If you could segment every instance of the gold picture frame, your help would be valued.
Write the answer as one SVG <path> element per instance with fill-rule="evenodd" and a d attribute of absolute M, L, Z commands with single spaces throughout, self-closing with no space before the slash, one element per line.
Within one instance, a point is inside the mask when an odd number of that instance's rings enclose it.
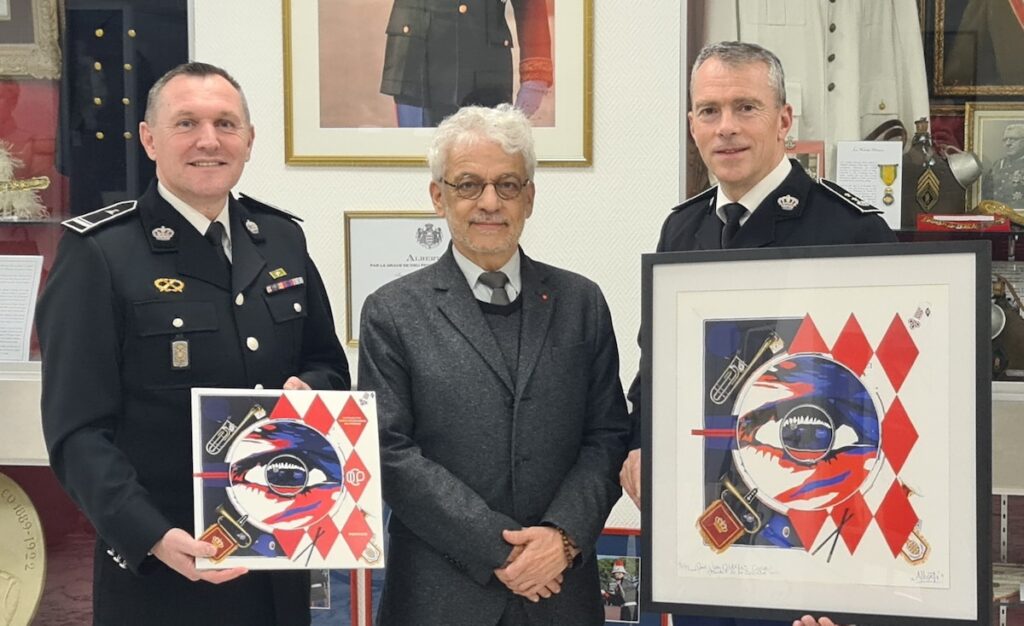
<path fill-rule="evenodd" d="M 6 19 L 0 20 L 0 38 L 6 43 L 0 43 L 0 78 L 19 78 L 56 79 L 60 77 L 61 69 L 61 53 L 59 44 L 60 36 L 57 0 L 31 0 L 31 10 L 29 14 L 24 14 L 17 10 L 18 6 L 10 2 L 6 3 Z"/>
<path fill-rule="evenodd" d="M 934 18 L 929 25 L 923 18 L 922 24 L 926 40 L 931 35 L 934 42 L 931 63 L 933 70 L 932 94 L 938 96 L 993 96 L 1024 95 L 1024 82 L 1014 70 L 1010 72 L 1013 76 L 1004 76 L 1006 68 L 1018 65 L 1016 55 L 1024 41 L 1018 28 L 1005 29 L 1003 25 L 1017 22 L 1010 2 L 970 2 L 966 0 L 930 0 L 934 5 Z M 923 16 L 927 14 L 927 5 L 923 2 L 919 5 Z"/>
<path fill-rule="evenodd" d="M 285 148 L 285 163 L 292 165 L 329 166 L 407 166 L 424 164 L 432 128 L 397 127 L 396 106 L 391 96 L 380 94 L 380 88 L 389 17 L 393 0 L 367 0 L 356 3 L 283 1 Z M 554 80 L 535 115 L 534 137 L 540 165 L 582 167 L 592 163 L 592 78 L 593 0 L 560 0 L 554 13 L 555 0 L 533 0 L 548 9 Z M 513 36 L 505 44 L 512 49 L 514 61 L 519 52 Z M 463 5 L 471 12 L 484 3 Z"/>
<path fill-rule="evenodd" d="M 982 164 L 982 175 L 968 190 L 968 207 L 975 207 L 980 200 L 997 200 L 1020 212 L 1024 210 L 1024 153 L 1021 154 L 1021 179 L 1019 185 L 1013 181 L 1014 176 L 1010 170 L 1005 176 L 998 171 L 1008 168 L 1006 159 L 1016 155 L 1007 154 L 1007 147 L 1003 140 L 1004 131 L 1012 124 L 1021 124 L 1024 132 L 1024 102 L 974 103 L 968 101 L 965 105 L 965 150 L 975 152 Z"/>

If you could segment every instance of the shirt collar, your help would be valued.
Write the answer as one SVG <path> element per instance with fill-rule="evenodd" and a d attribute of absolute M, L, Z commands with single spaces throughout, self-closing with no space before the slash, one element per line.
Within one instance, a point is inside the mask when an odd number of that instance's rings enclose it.
<path fill-rule="evenodd" d="M 489 302 L 492 290 L 491 288 L 479 282 L 479 276 L 486 271 L 478 266 L 465 256 L 453 245 L 452 250 L 454 259 L 459 268 L 463 273 L 475 297 L 479 300 Z M 505 273 L 509 280 L 506 287 L 510 302 L 514 301 L 522 289 L 521 266 L 521 257 L 518 247 L 507 263 L 498 270 Z"/>
<path fill-rule="evenodd" d="M 162 183 L 158 181 L 157 189 L 159 194 L 196 229 L 201 235 L 205 234 L 212 221 L 220 222 L 224 227 L 229 247 L 231 240 L 231 233 L 229 217 L 229 205 L 227 197 L 222 209 L 215 220 L 211 220 L 196 209 L 170 192 Z"/>
<path fill-rule="evenodd" d="M 748 212 L 741 220 L 742 225 L 772 191 L 779 187 L 790 173 L 792 166 L 788 158 L 784 155 L 780 163 L 736 202 L 746 207 Z M 716 198 L 716 213 L 723 222 L 727 221 L 722 208 L 733 201 L 727 198 L 719 185 Z"/>

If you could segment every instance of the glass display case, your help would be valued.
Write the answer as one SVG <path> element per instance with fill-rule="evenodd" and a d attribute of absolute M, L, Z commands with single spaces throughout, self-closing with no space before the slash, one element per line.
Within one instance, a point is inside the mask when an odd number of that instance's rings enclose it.
<path fill-rule="evenodd" d="M 45 285 L 62 232 L 60 221 L 138 195 L 155 173 L 136 136 L 150 86 L 164 71 L 188 59 L 187 0 L 12 0 L 0 3 L 0 257 L 41 256 L 40 292 Z M 34 613 L 34 624 L 83 624 L 91 621 L 92 528 L 61 488 L 48 465 L 39 416 L 40 376 L 40 348 L 33 328 L 27 360 L 0 361 L 0 395 L 7 410 L 0 419 L 0 473 L 22 490 L 38 512 L 45 544 L 45 579 L 41 602 L 36 607 L 33 586 L 41 572 L 29 567 L 29 553 L 8 555 L 16 561 L 0 563 L 1 616 L 21 625 Z M 0 525 L 27 520 L 13 488 L 5 487 L 0 510 Z"/>

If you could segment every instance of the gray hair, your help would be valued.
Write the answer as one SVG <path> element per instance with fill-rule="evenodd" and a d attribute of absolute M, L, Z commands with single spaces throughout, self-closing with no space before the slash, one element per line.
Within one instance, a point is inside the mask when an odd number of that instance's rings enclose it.
<path fill-rule="evenodd" d="M 1012 133 L 1016 136 L 1013 138 L 1019 138 L 1024 137 L 1024 123 L 1009 123 L 1004 129 L 1003 137 L 1005 138 Z"/>
<path fill-rule="evenodd" d="M 734 67 L 756 63 L 762 63 L 767 66 L 769 84 L 776 96 L 776 103 L 780 108 L 786 104 L 785 78 L 781 62 L 777 56 L 766 48 L 753 43 L 734 41 L 724 41 L 706 45 L 699 53 L 692 68 L 690 78 L 690 90 L 692 94 L 694 80 L 697 70 L 708 60 L 714 58 L 726 65 Z"/>
<path fill-rule="evenodd" d="M 162 90 L 171 80 L 179 76 L 207 77 L 212 76 L 219 76 L 225 79 L 230 85 L 236 89 L 240 97 L 244 115 L 244 121 L 250 124 L 250 114 L 246 98 L 240 84 L 226 70 L 208 63 L 198 62 L 189 62 L 178 65 L 167 72 L 157 80 L 148 92 L 146 110 L 144 118 L 147 124 L 152 125 L 154 122 L 153 117 L 157 108 Z"/>
<path fill-rule="evenodd" d="M 449 153 L 453 147 L 483 140 L 497 142 L 508 155 L 521 155 L 529 179 L 533 178 L 537 160 L 530 122 L 524 114 L 510 104 L 505 103 L 493 108 L 477 106 L 467 106 L 448 117 L 437 127 L 427 154 L 427 160 L 434 180 L 439 181 L 443 178 Z"/>

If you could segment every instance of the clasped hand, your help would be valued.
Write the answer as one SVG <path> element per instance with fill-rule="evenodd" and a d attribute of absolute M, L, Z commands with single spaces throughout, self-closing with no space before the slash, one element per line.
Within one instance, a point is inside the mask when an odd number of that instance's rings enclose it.
<path fill-rule="evenodd" d="M 560 592 L 563 579 L 562 573 L 568 566 L 560 532 L 555 528 L 543 526 L 537 526 L 516 530 L 503 530 L 503 539 L 513 546 L 509 556 L 503 567 L 494 570 L 495 576 L 513 592 L 535 602 Z"/>

